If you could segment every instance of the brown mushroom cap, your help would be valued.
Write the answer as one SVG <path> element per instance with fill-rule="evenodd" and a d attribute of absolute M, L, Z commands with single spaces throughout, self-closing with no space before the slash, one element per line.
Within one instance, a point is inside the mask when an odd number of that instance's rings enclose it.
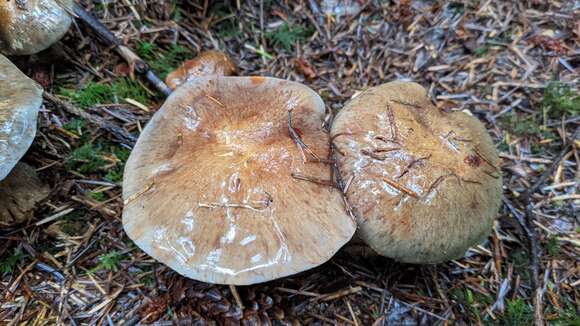
<path fill-rule="evenodd" d="M 154 116 L 142 133 L 126 165 L 123 194 L 125 202 L 123 222 L 127 234 L 145 252 L 185 276 L 205 282 L 242 285 L 262 282 L 300 272 L 324 263 L 353 236 L 357 225 L 345 212 L 340 194 L 336 189 L 292 177 L 291 172 L 327 180 L 332 178 L 329 164 L 304 162 L 301 152 L 289 135 L 287 111 L 292 110 L 293 126 L 312 151 L 325 159 L 329 153 L 329 136 L 322 127 L 325 114 L 324 104 L 318 95 L 306 86 L 281 79 L 258 77 L 200 77 L 178 88 Z"/>
<path fill-rule="evenodd" d="M 42 102 L 42 89 L 32 80 L 25 75 L 5 57 L 0 54 L 0 180 L 4 179 L 29 148 L 35 136 L 36 130 L 37 115 Z"/>
<path fill-rule="evenodd" d="M 0 181 L 0 228 L 4 226 L 8 226 L 26 221 L 26 219 L 30 218 L 37 203 L 43 200 L 49 195 L 50 191 L 49 187 L 42 183 L 36 173 L 35 169 L 21 162 L 19 162 L 6 179 Z"/>
<path fill-rule="evenodd" d="M 475 118 L 463 112 L 444 113 L 431 104 L 424 89 L 418 84 L 406 82 L 391 82 L 367 90 L 349 102 L 336 116 L 331 133 L 337 152 L 337 160 L 342 178 L 348 182 L 347 196 L 357 219 L 360 237 L 378 253 L 404 262 L 419 263 L 435 263 L 459 257 L 471 246 L 483 240 L 490 232 L 494 218 L 501 204 L 501 176 L 498 166 L 499 160 L 492 142 L 483 125 Z"/>
<path fill-rule="evenodd" d="M 236 74 L 236 67 L 230 58 L 220 51 L 211 50 L 203 52 L 193 59 L 186 61 L 174 71 L 169 74 L 166 78 L 166 84 L 173 89 L 193 78 L 217 75 L 218 76 L 230 76 Z"/>
<path fill-rule="evenodd" d="M 64 8 L 69 8 L 72 4 L 72 0 L 18 0 L 6 1 L 0 1 L 0 53 L 7 55 L 24 55 L 37 53 L 47 48 L 59 40 L 66 32 L 71 25 L 72 19 Z"/>

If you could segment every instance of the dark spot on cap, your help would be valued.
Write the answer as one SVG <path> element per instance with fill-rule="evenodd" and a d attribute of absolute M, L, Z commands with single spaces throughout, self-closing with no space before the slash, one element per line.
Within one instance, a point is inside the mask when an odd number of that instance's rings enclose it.
<path fill-rule="evenodd" d="M 469 154 L 471 155 L 467 155 L 464 159 L 464 162 L 470 166 L 475 168 L 480 166 L 482 162 L 480 157 L 479 156 L 474 154 Z"/>
<path fill-rule="evenodd" d="M 470 205 L 470 208 L 474 210 L 475 210 L 479 207 L 479 203 L 476 201 L 472 201 Z"/>

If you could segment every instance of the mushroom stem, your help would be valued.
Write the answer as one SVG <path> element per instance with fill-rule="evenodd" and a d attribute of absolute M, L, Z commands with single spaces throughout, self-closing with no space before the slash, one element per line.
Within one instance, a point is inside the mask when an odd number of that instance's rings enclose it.
<path fill-rule="evenodd" d="M 136 71 L 140 75 L 144 76 L 155 88 L 168 97 L 173 91 L 154 73 L 153 73 L 147 63 L 143 60 L 129 48 L 123 44 L 121 40 L 116 37 L 108 28 L 95 17 L 89 13 L 82 7 L 75 3 L 73 7 L 74 13 L 78 19 L 82 21 L 100 36 L 102 39 L 115 46 L 116 51 L 128 62 L 132 70 Z"/>

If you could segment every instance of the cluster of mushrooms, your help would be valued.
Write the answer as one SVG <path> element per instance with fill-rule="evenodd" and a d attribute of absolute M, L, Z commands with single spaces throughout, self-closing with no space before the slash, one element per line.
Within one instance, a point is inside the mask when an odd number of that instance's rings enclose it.
<path fill-rule="evenodd" d="M 60 39 L 66 32 L 71 24 L 72 20 L 69 14 L 73 2 L 68 0 L 20 0 L 16 1 L 0 1 L 0 225 L 21 222 L 37 202 L 48 196 L 49 189 L 40 182 L 33 168 L 19 161 L 31 145 L 36 133 L 36 123 L 39 109 L 42 104 L 42 88 L 18 69 L 5 55 L 29 55 L 42 51 Z"/>
<path fill-rule="evenodd" d="M 434 107 L 421 85 L 408 82 L 392 82 L 368 89 L 349 101 L 331 122 L 321 97 L 308 87 L 299 83 L 268 77 L 237 77 L 235 65 L 221 53 L 212 50 L 186 63 L 165 80 L 174 91 L 142 132 L 126 165 L 123 186 L 123 225 L 130 238 L 147 253 L 184 276 L 210 283 L 245 285 L 263 282 L 301 272 L 324 263 L 355 236 L 379 254 L 402 262 L 419 263 L 437 263 L 462 256 L 469 247 L 482 241 L 488 234 L 501 201 L 501 175 L 498 167 L 499 159 L 488 133 L 478 120 L 466 112 L 445 112 Z M 17 208 L 32 207 L 37 200 L 22 184 L 47 192 L 30 167 L 19 169 L 17 164 L 34 139 L 38 110 L 42 103 L 42 89 L 22 73 L 4 55 L 32 54 L 45 49 L 62 36 L 70 26 L 70 2 L 63 0 L 0 1 L 0 177 L 0 223 L 4 215 L 14 218 Z"/>
<path fill-rule="evenodd" d="M 215 53 L 207 53 L 181 67 L 167 81 L 175 90 L 142 132 L 127 162 L 123 182 L 123 223 L 128 236 L 146 253 L 187 277 L 210 283 L 245 285 L 268 281 L 310 269 L 327 261 L 356 235 L 378 254 L 408 263 L 435 263 L 461 257 L 470 246 L 478 244 L 488 235 L 501 202 L 501 180 L 495 148 L 483 125 L 467 112 L 442 112 L 432 105 L 424 88 L 415 83 L 395 81 L 368 89 L 347 103 L 326 129 L 329 121 L 324 102 L 312 89 L 299 83 L 275 78 L 225 76 L 236 72 L 228 60 Z"/>

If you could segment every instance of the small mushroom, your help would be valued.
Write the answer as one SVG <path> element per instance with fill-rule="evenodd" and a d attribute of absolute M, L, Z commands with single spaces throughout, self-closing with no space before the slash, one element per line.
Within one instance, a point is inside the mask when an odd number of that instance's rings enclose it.
<path fill-rule="evenodd" d="M 42 102 L 42 89 L 32 80 L 25 75 L 5 57 L 0 54 L 0 180 L 4 179 L 29 148 L 35 136 L 36 128 L 37 115 Z"/>
<path fill-rule="evenodd" d="M 275 78 L 253 77 L 213 77 L 196 78 L 178 88 L 167 100 L 143 131 L 126 165 L 123 186 L 124 209 L 123 224 L 128 236 L 145 252 L 185 276 L 209 283 L 244 285 L 267 281 L 313 268 L 329 260 L 354 234 L 357 225 L 345 211 L 340 192 L 329 184 L 332 178 L 331 167 L 326 160 L 329 154 L 329 135 L 323 128 L 325 105 L 317 94 L 304 85 Z M 290 129 L 308 146 L 301 149 L 290 135 Z M 313 152 L 320 160 L 304 160 Z"/>
<path fill-rule="evenodd" d="M 337 114 L 331 132 L 340 174 L 348 186 L 346 195 L 353 208 L 359 227 L 358 235 L 373 249 L 380 254 L 403 262 L 416 263 L 437 263 L 462 256 L 470 246 L 480 243 L 490 232 L 494 218 L 501 204 L 501 172 L 498 166 L 499 159 L 490 137 L 483 125 L 471 115 L 461 112 L 443 112 L 434 107 L 429 100 L 425 90 L 418 84 L 407 82 L 392 82 L 369 89 L 353 99 Z"/>
<path fill-rule="evenodd" d="M 186 61 L 174 71 L 169 74 L 166 78 L 166 83 L 170 88 L 174 89 L 193 78 L 209 76 L 215 75 L 220 76 L 230 76 L 236 74 L 236 67 L 230 58 L 225 54 L 219 51 L 211 50 L 203 52 L 193 59 Z"/>
<path fill-rule="evenodd" d="M 67 12 L 72 6 L 72 0 L 5 0 L 0 2 L 0 53 L 7 55 L 25 55 L 37 53 L 47 48 L 59 40 L 66 32 L 70 26 L 72 21 L 70 16 Z"/>
<path fill-rule="evenodd" d="M 4 226 L 10 226 L 17 223 L 21 223 L 31 216 L 31 214 L 37 203 L 43 200 L 49 195 L 50 191 L 49 187 L 43 184 L 32 167 L 21 162 L 11 171 L 10 175 L 0 182 L 0 228 Z"/>

